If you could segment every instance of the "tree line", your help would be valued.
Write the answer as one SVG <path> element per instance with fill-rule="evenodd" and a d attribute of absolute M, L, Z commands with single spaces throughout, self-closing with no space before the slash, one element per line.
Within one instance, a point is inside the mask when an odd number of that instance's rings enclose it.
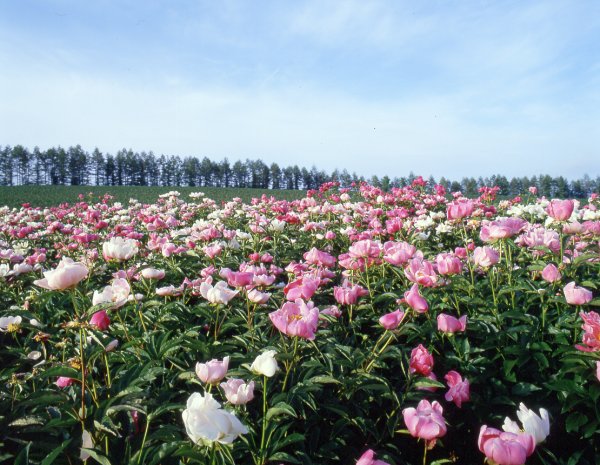
<path fill-rule="evenodd" d="M 413 173 L 403 177 L 375 176 L 368 179 L 343 169 L 328 173 L 315 167 L 308 169 L 297 165 L 281 166 L 277 163 L 265 164 L 261 159 L 231 162 L 226 158 L 218 162 L 207 158 L 156 155 L 152 152 L 139 152 L 123 149 L 114 154 L 102 153 L 97 147 L 90 154 L 79 145 L 67 148 L 53 147 L 43 151 L 36 146 L 32 151 L 20 145 L 12 146 L 0 146 L 0 186 L 27 185 L 87 185 L 110 186 L 194 186 L 305 190 L 316 189 L 325 182 L 338 181 L 343 188 L 364 181 L 386 190 L 411 184 L 416 177 Z M 499 195 L 512 196 L 524 194 L 532 185 L 538 189 L 538 194 L 550 197 L 573 197 L 582 198 L 600 190 L 600 176 L 593 179 L 586 173 L 582 178 L 570 181 L 562 176 L 554 177 L 542 174 L 531 177 L 514 177 L 509 179 L 502 175 L 475 178 L 466 176 L 461 180 L 449 180 L 443 177 L 438 180 L 432 177 L 427 180 L 430 185 L 441 184 L 449 191 L 460 191 L 469 196 L 477 196 L 480 186 L 499 186 Z"/>

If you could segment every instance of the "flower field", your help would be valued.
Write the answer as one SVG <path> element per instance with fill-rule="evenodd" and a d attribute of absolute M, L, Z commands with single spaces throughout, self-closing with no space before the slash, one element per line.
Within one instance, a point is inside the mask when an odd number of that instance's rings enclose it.
<path fill-rule="evenodd" d="M 0 464 L 8 464 L 286 464 L 342 464 L 379 465 L 464 463 L 515 464 L 600 464 L 600 311 L 599 284 L 600 199 L 594 194 L 587 202 L 538 198 L 533 188 L 527 198 L 497 201 L 495 188 L 483 188 L 475 200 L 416 179 L 412 186 L 385 192 L 365 184 L 351 191 L 329 183 L 299 200 L 278 200 L 264 195 L 245 204 L 239 197 L 219 204 L 201 193 L 167 193 L 151 204 L 103 201 L 0 210 Z"/>

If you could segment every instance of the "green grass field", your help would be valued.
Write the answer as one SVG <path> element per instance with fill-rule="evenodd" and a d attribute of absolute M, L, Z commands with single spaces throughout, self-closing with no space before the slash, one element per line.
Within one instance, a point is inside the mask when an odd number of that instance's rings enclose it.
<path fill-rule="evenodd" d="M 218 202 L 228 201 L 235 197 L 239 197 L 247 202 L 254 197 L 259 197 L 263 194 L 284 200 L 292 200 L 301 198 L 305 195 L 305 191 L 289 190 L 271 190 L 244 188 L 188 187 L 124 186 L 43 186 L 30 185 L 24 186 L 0 187 L 0 206 L 19 207 L 25 203 L 29 203 L 33 206 L 55 206 L 65 202 L 72 203 L 79 201 L 78 196 L 82 193 L 88 201 L 90 192 L 93 201 L 107 193 L 114 196 L 114 200 L 126 204 L 132 197 L 143 203 L 155 203 L 159 195 L 174 190 L 180 192 L 182 199 L 189 200 L 188 194 L 195 192 L 204 192 L 209 197 Z"/>

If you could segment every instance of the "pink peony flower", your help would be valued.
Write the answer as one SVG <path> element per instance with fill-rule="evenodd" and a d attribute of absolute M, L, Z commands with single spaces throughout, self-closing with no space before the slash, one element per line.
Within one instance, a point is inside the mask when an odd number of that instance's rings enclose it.
<path fill-rule="evenodd" d="M 465 315 L 457 319 L 453 316 L 442 313 L 440 313 L 437 318 L 437 326 L 438 330 L 445 333 L 464 332 L 466 329 L 467 320 L 467 316 Z"/>
<path fill-rule="evenodd" d="M 592 292 L 585 288 L 576 286 L 575 282 L 573 280 L 563 288 L 563 292 L 566 300 L 568 304 L 575 305 L 584 305 L 588 303 L 592 300 Z"/>
<path fill-rule="evenodd" d="M 410 372 L 419 374 L 423 376 L 428 376 L 432 371 L 434 363 L 433 357 L 425 347 L 421 344 L 411 351 L 410 368 Z"/>
<path fill-rule="evenodd" d="M 232 405 L 244 405 L 254 398 L 254 380 L 247 383 L 241 379 L 232 379 L 234 378 L 226 380 L 228 381 L 220 384 L 227 399 Z"/>
<path fill-rule="evenodd" d="M 550 264 L 546 265 L 542 271 L 541 275 L 544 280 L 550 283 L 558 281 L 561 279 L 561 274 L 558 269 L 555 265 L 550 263 Z"/>
<path fill-rule="evenodd" d="M 375 454 L 373 450 L 370 449 L 361 455 L 356 464 L 357 465 L 390 465 L 389 463 L 379 460 L 375 460 Z"/>
<path fill-rule="evenodd" d="M 418 284 L 413 284 L 410 290 L 404 293 L 404 297 L 406 302 L 415 312 L 420 313 L 426 313 L 429 309 L 427 301 L 423 298 L 419 292 Z"/>
<path fill-rule="evenodd" d="M 464 218 L 469 216 L 473 213 L 474 209 L 474 205 L 473 201 L 465 199 L 461 199 L 450 203 L 447 206 L 447 220 L 456 220 Z"/>
<path fill-rule="evenodd" d="M 348 255 L 352 258 L 359 259 L 365 259 L 369 263 L 376 261 L 379 257 L 381 253 L 381 243 L 368 239 L 364 240 L 360 240 L 354 243 L 349 248 Z"/>
<path fill-rule="evenodd" d="M 286 302 L 280 309 L 270 313 L 269 317 L 276 328 L 283 333 L 289 336 L 295 336 L 310 340 L 314 340 L 319 318 L 319 309 L 310 302 L 306 303 L 302 299 L 298 299 L 294 302 Z"/>
<path fill-rule="evenodd" d="M 98 330 L 103 331 L 107 330 L 110 324 L 110 320 L 106 311 L 104 309 L 93 314 L 89 321 L 89 324 L 96 327 Z"/>
<path fill-rule="evenodd" d="M 480 451 L 484 453 L 488 459 L 492 460 L 499 465 L 523 465 L 528 457 L 532 454 L 535 449 L 535 442 L 534 438 L 531 434 L 525 433 L 516 434 L 509 432 L 505 432 L 483 425 L 480 430 L 478 444 Z"/>
<path fill-rule="evenodd" d="M 395 266 L 402 266 L 415 256 L 417 251 L 416 247 L 406 242 L 395 242 L 389 241 L 383 244 L 384 254 L 383 259 L 387 262 Z"/>
<path fill-rule="evenodd" d="M 460 374 L 455 371 L 450 371 L 444 377 L 447 382 L 449 389 L 445 396 L 446 401 L 453 401 L 457 407 L 461 408 L 462 403 L 470 400 L 470 385 L 468 380 L 463 380 Z"/>
<path fill-rule="evenodd" d="M 75 381 L 73 378 L 61 376 L 56 380 L 55 384 L 60 388 L 65 388 L 71 386 L 74 382 Z"/>
<path fill-rule="evenodd" d="M 314 294 L 320 284 L 320 280 L 309 276 L 305 276 L 288 284 L 284 288 L 284 292 L 287 300 L 292 301 L 299 299 L 309 300 Z"/>
<path fill-rule="evenodd" d="M 216 256 L 220 255 L 223 250 L 222 246 L 218 244 L 214 244 L 212 245 L 206 246 L 202 248 L 202 250 L 210 259 L 214 259 Z"/>
<path fill-rule="evenodd" d="M 480 237 L 483 242 L 494 242 L 501 239 L 512 237 L 521 232 L 527 224 L 525 220 L 518 218 L 502 218 L 489 222 L 485 222 L 480 231 Z"/>
<path fill-rule="evenodd" d="M 253 284 L 254 273 L 250 272 L 235 272 L 227 268 L 223 268 L 220 273 L 220 276 L 227 279 L 229 286 L 239 288 L 247 286 Z"/>
<path fill-rule="evenodd" d="M 329 254 L 325 252 L 319 250 L 314 247 L 306 253 L 304 253 L 303 257 L 306 262 L 310 264 L 317 265 L 325 267 L 330 267 L 335 266 L 336 258 Z"/>
<path fill-rule="evenodd" d="M 445 435 L 447 430 L 443 414 L 443 408 L 436 400 L 432 403 L 424 399 L 419 402 L 416 408 L 407 408 L 403 410 L 403 418 L 408 430 L 413 437 L 424 439 L 431 444 L 435 444 L 435 440 Z"/>
<path fill-rule="evenodd" d="M 438 282 L 438 277 L 432 264 L 426 260 L 418 257 L 411 259 L 404 271 L 405 275 L 411 282 L 419 284 L 425 287 L 432 287 Z"/>
<path fill-rule="evenodd" d="M 350 287 L 349 283 L 346 280 L 341 287 L 335 286 L 333 291 L 336 302 L 342 305 L 353 305 L 358 301 L 359 297 L 363 296 L 368 295 L 368 291 L 362 287 L 360 285 L 356 284 Z"/>
<path fill-rule="evenodd" d="M 569 199 L 564 200 L 552 200 L 545 209 L 548 215 L 554 219 L 560 221 L 566 221 L 570 218 L 572 213 L 574 209 L 574 201 Z"/>
<path fill-rule="evenodd" d="M 213 359 L 205 363 L 197 363 L 195 369 L 198 378 L 203 382 L 209 384 L 216 384 L 224 378 L 227 372 L 230 358 L 231 357 L 227 356 L 221 361 Z"/>
<path fill-rule="evenodd" d="M 379 318 L 379 323 L 387 330 L 391 330 L 395 329 L 399 326 L 403 319 L 405 314 L 399 308 L 393 312 L 385 314 Z"/>
<path fill-rule="evenodd" d="M 35 280 L 34 284 L 43 288 L 51 290 L 62 290 L 74 287 L 76 285 L 88 275 L 89 271 L 86 266 L 79 262 L 75 262 L 71 259 L 65 256 L 60 262 L 56 269 L 44 272 L 44 278 L 39 280 Z"/>
<path fill-rule="evenodd" d="M 499 262 L 499 253 L 494 249 L 490 247 L 485 246 L 475 248 L 473 255 L 473 260 L 476 265 L 482 268 L 488 268 Z"/>
<path fill-rule="evenodd" d="M 587 312 L 581 312 L 580 315 L 584 322 L 582 326 L 584 333 L 582 337 L 582 343 L 585 345 L 576 345 L 575 347 L 579 350 L 586 352 L 593 352 L 600 351 L 600 315 L 593 311 Z"/>
<path fill-rule="evenodd" d="M 436 262 L 437 272 L 441 275 L 447 276 L 448 275 L 454 275 L 462 273 L 462 262 L 458 257 L 453 254 L 447 253 L 440 253 L 436 258 Z"/>

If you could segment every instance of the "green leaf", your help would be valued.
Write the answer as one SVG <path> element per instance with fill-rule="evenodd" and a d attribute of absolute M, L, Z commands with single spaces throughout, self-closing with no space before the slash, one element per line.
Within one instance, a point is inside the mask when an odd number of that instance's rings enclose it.
<path fill-rule="evenodd" d="M 577 412 L 572 412 L 567 418 L 565 423 L 566 431 L 571 432 L 578 431 L 581 426 L 585 424 L 589 420 L 585 414 Z"/>
<path fill-rule="evenodd" d="M 302 464 L 302 462 L 290 454 L 285 452 L 276 452 L 270 456 L 268 460 L 273 462 L 276 461 L 282 461 L 294 464 Z"/>
<path fill-rule="evenodd" d="M 64 441 L 61 445 L 57 447 L 44 458 L 40 465 L 51 465 L 55 462 L 54 461 L 67 446 L 71 443 L 72 439 L 69 439 Z"/>
<path fill-rule="evenodd" d="M 103 455 L 92 449 L 82 448 L 81 451 L 87 453 L 92 458 L 102 465 L 111 465 L 111 463 L 109 459 Z"/>
<path fill-rule="evenodd" d="M 413 386 L 416 388 L 445 388 L 445 385 L 438 381 L 427 378 L 421 378 L 415 382 Z"/>
<path fill-rule="evenodd" d="M 542 390 L 539 386 L 533 385 L 535 384 L 521 382 L 514 385 L 511 390 L 514 395 L 521 396 L 526 396 L 536 391 Z"/>
<path fill-rule="evenodd" d="M 27 444 L 21 451 L 17 456 L 15 460 L 14 465 L 29 465 L 29 450 L 31 446 L 32 442 L 28 442 Z"/>
<path fill-rule="evenodd" d="M 293 408 L 288 404 L 284 402 L 279 402 L 274 406 L 268 409 L 266 415 L 267 421 L 276 416 L 283 415 L 288 415 L 294 417 L 298 416 L 297 415 Z"/>
<path fill-rule="evenodd" d="M 337 379 L 331 376 L 316 376 L 314 377 L 309 379 L 308 382 L 310 382 L 320 384 L 341 384 L 341 382 Z"/>

